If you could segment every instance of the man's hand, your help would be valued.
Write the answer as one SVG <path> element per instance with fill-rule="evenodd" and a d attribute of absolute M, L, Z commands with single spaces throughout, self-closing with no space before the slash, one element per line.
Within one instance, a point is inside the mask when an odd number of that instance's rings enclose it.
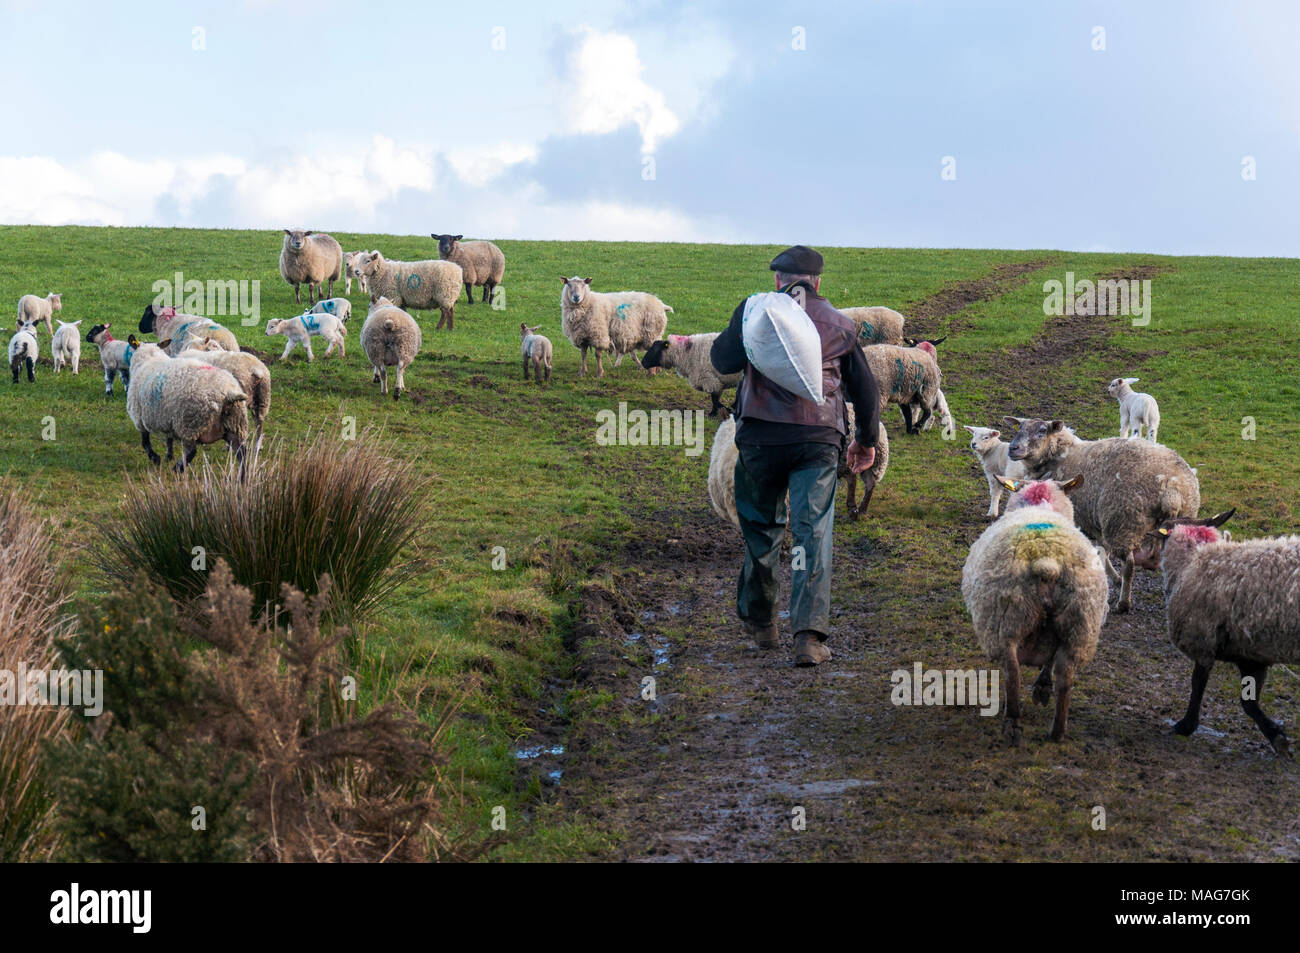
<path fill-rule="evenodd" d="M 863 472 L 874 464 L 876 456 L 876 447 L 864 447 L 854 439 L 850 444 L 847 450 L 847 459 L 850 470 L 855 474 Z"/>

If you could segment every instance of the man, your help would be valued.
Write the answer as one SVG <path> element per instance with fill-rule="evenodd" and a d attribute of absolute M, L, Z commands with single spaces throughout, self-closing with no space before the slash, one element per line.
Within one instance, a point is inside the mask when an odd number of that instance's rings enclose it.
<path fill-rule="evenodd" d="M 711 361 L 719 373 L 745 373 L 737 393 L 737 463 L 735 473 L 736 505 L 747 549 L 738 584 L 737 613 L 760 649 L 777 648 L 779 641 L 776 619 L 779 555 L 788 517 L 795 545 L 790 610 L 796 666 L 813 666 L 832 658 L 828 645 L 833 519 L 839 455 L 848 436 L 847 461 L 854 473 L 873 465 L 879 424 L 878 389 L 856 337 L 854 324 L 819 294 L 823 256 L 813 249 L 796 244 L 772 260 L 776 290 L 793 295 L 803 306 L 821 337 L 824 405 L 820 406 L 777 385 L 748 363 L 742 340 L 743 301 L 735 308 L 728 328 L 713 342 Z M 845 399 L 855 404 L 856 433 L 848 435 Z"/>

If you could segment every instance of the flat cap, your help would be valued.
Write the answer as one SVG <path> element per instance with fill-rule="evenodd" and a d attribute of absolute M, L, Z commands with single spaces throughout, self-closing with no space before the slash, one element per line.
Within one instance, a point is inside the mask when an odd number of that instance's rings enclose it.
<path fill-rule="evenodd" d="M 815 250 L 803 245 L 795 245 L 778 254 L 770 263 L 770 270 L 792 275 L 804 274 L 816 276 L 822 274 L 823 264 L 823 256 Z"/>

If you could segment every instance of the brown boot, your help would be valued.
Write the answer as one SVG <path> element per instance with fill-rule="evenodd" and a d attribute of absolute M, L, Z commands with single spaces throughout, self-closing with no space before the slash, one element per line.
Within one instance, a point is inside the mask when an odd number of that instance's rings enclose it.
<path fill-rule="evenodd" d="M 795 665 L 801 667 L 811 667 L 832 659 L 831 649 L 825 644 L 817 633 L 810 631 L 803 631 L 796 635 L 794 646 Z"/>
<path fill-rule="evenodd" d="M 754 640 L 759 649 L 774 649 L 779 647 L 779 630 L 775 624 L 759 625 L 745 620 L 744 627 L 747 635 Z"/>

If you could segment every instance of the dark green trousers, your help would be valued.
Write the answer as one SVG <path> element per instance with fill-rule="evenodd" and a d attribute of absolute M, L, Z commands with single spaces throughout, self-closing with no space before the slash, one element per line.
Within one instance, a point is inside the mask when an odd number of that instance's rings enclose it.
<path fill-rule="evenodd" d="M 792 633 L 810 630 L 825 638 L 829 629 L 834 509 L 839 448 L 829 444 L 809 443 L 761 447 L 741 445 L 735 471 L 736 506 L 747 550 L 738 584 L 737 610 L 740 618 L 759 625 L 776 624 L 779 593 L 779 559 L 787 522 L 793 538 L 790 619 Z"/>

